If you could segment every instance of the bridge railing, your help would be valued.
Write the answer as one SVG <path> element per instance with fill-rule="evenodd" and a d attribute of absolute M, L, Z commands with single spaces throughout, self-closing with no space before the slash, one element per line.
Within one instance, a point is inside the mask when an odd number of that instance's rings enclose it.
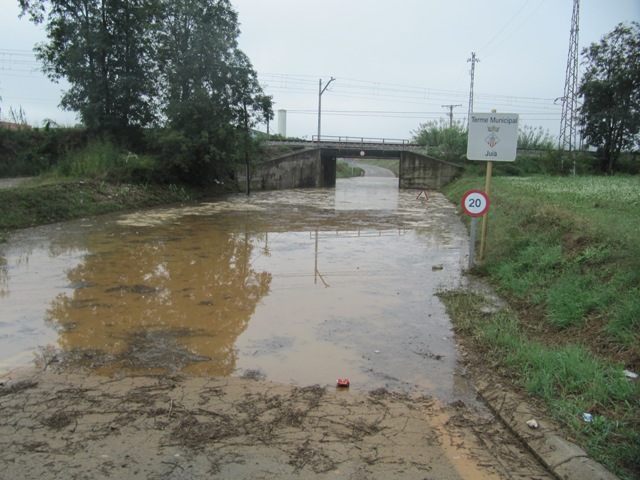
<path fill-rule="evenodd" d="M 323 135 L 319 137 L 315 134 L 312 138 L 312 142 L 332 145 L 349 147 L 362 146 L 362 147 L 369 146 L 383 147 L 387 146 L 395 148 L 401 147 L 414 148 L 420 146 L 408 140 L 404 139 L 375 138 L 340 136 L 329 136 Z"/>

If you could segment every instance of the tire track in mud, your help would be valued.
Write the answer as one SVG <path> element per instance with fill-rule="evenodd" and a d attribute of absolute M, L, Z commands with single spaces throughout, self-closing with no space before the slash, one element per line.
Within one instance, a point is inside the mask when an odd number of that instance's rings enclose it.
<path fill-rule="evenodd" d="M 45 372 L 32 376 L 4 380 L 0 390 L 0 462 L 5 466 L 0 477 L 13 479 L 96 478 L 158 479 L 189 478 L 333 478 L 368 479 L 373 478 L 438 479 L 483 478 L 551 478 L 490 413 L 472 411 L 461 401 L 448 405 L 428 397 L 411 396 L 382 389 L 366 392 L 332 389 L 317 386 L 297 387 L 248 378 L 217 378 L 211 379 L 164 376 L 114 379 L 103 377 Z"/>

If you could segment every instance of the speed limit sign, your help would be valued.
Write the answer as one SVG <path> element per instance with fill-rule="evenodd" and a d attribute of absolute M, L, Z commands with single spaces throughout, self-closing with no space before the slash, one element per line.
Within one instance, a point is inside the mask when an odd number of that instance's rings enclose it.
<path fill-rule="evenodd" d="M 488 196 L 484 191 L 478 190 L 470 190 L 465 193 L 462 198 L 462 202 L 461 202 L 463 211 L 468 215 L 472 217 L 479 217 L 484 215 L 488 211 L 489 205 L 489 200 Z"/>

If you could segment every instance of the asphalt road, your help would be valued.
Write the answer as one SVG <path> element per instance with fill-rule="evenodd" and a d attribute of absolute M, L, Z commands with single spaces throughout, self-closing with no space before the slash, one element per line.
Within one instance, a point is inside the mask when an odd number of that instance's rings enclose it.
<path fill-rule="evenodd" d="M 356 163 L 355 166 L 359 167 L 365 171 L 365 176 L 372 177 L 395 177 L 394 173 L 390 170 L 382 167 L 366 164 L 360 163 Z"/>

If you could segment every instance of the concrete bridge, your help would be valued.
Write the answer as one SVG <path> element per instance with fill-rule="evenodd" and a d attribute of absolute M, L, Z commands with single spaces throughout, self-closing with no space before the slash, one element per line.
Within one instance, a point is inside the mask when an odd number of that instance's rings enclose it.
<path fill-rule="evenodd" d="M 399 188 L 439 190 L 462 173 L 462 167 L 427 155 L 418 151 L 425 147 L 405 140 L 353 137 L 341 137 L 323 136 L 319 139 L 314 136 L 312 141 L 269 141 L 270 146 L 287 146 L 294 150 L 274 158 L 253 164 L 250 170 L 250 190 L 273 190 L 295 188 L 334 187 L 336 180 L 336 159 L 341 158 L 356 158 L 364 164 L 367 159 L 392 158 L 399 158 Z M 246 169 L 239 169 L 236 176 L 240 184 L 246 184 Z"/>

